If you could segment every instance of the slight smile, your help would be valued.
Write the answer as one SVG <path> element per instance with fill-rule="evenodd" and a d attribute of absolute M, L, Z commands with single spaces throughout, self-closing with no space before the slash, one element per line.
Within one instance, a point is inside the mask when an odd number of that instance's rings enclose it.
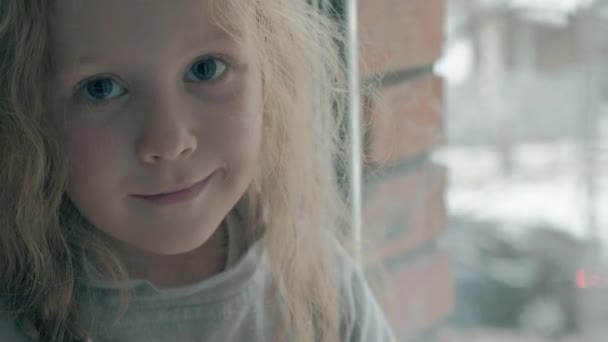
<path fill-rule="evenodd" d="M 168 205 L 188 201 L 193 199 L 203 191 L 214 173 L 211 174 L 211 175 L 187 188 L 177 191 L 168 193 L 164 193 L 155 195 L 134 195 L 135 197 L 143 199 L 159 205 Z"/>

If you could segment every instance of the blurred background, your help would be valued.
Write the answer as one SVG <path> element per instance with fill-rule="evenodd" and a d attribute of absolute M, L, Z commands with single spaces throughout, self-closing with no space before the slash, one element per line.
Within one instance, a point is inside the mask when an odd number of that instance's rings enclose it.
<path fill-rule="evenodd" d="M 365 162 L 364 228 L 367 237 L 365 266 L 371 279 L 379 279 L 374 288 L 401 341 L 608 341 L 608 229 L 608 112 L 608 2 L 598 0 L 363 0 L 359 1 L 359 32 L 364 89 L 364 113 L 371 124 L 366 130 L 365 147 L 370 159 Z"/>

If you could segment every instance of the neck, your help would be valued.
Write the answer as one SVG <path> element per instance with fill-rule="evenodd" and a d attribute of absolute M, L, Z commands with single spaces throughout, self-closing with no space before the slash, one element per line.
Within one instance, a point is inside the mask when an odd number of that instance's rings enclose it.
<path fill-rule="evenodd" d="M 184 286 L 202 281 L 224 270 L 226 266 L 227 256 L 227 228 L 224 221 L 206 242 L 196 249 L 186 253 L 175 255 L 161 255 L 145 252 L 129 253 L 127 266 L 132 278 L 139 279 L 146 279 L 152 283 L 158 288 L 167 288 Z"/>

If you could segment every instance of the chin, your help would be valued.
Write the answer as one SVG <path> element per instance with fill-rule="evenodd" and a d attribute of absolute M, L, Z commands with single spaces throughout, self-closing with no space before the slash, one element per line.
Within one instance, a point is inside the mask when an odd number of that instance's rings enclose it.
<path fill-rule="evenodd" d="M 195 250 L 209 241 L 215 230 L 209 231 L 205 229 L 189 237 L 182 234 L 174 237 L 166 236 L 146 245 L 144 249 L 150 253 L 164 255 L 173 255 L 184 254 Z"/>

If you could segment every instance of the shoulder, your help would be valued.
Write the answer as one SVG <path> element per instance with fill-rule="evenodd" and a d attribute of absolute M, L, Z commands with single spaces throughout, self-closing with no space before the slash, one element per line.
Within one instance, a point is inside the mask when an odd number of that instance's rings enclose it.
<path fill-rule="evenodd" d="M 332 238 L 332 244 L 336 252 L 337 260 L 337 269 L 339 273 L 340 298 L 341 302 L 341 320 L 342 340 L 351 342 L 360 341 L 367 341 L 390 342 L 395 341 L 392 331 L 385 317 L 366 280 L 360 267 L 337 239 Z"/>

